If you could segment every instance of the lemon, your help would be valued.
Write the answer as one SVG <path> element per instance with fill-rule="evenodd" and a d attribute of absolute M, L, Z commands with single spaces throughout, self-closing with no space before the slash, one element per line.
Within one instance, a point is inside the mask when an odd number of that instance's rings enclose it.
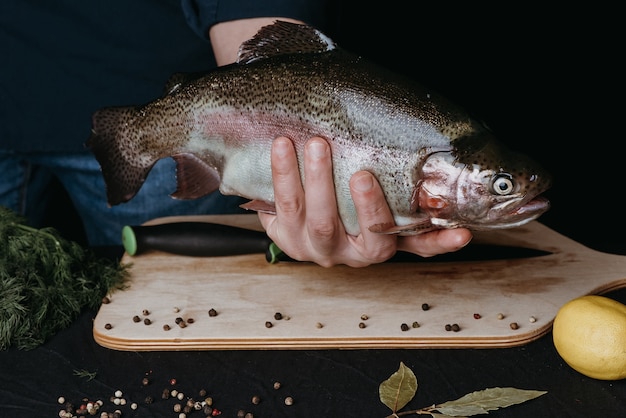
<path fill-rule="evenodd" d="M 626 305 L 607 297 L 595 295 L 588 295 L 571 300 L 563 305 L 557 313 L 553 323 L 553 340 L 556 350 L 565 362 L 575 370 L 589 377 L 602 380 L 617 380 L 626 378 Z"/>

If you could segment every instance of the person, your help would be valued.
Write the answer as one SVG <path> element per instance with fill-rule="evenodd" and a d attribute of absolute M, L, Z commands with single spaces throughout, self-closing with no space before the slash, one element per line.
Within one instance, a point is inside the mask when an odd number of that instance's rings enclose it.
<path fill-rule="evenodd" d="M 92 113 L 101 107 L 146 103 L 161 95 L 167 80 L 173 73 L 206 71 L 235 61 L 240 44 L 254 35 L 258 29 L 279 19 L 307 23 L 323 29 L 326 17 L 325 3 L 317 0 L 228 1 L 208 0 L 110 0 L 104 1 L 60 0 L 51 4 L 45 0 L 7 0 L 0 5 L 0 42 L 5 63 L 0 69 L 0 204 L 25 216 L 31 225 L 40 226 L 51 179 L 56 176 L 66 190 L 83 223 L 89 246 L 120 245 L 122 226 L 140 224 L 155 218 L 178 215 L 241 213 L 242 198 L 214 193 L 203 198 L 187 201 L 175 200 L 168 195 L 176 189 L 173 161 L 165 158 L 157 163 L 139 192 L 130 202 L 112 207 L 107 206 L 105 185 L 97 161 L 84 145 L 90 130 Z M 288 138 L 278 138 L 271 149 L 277 214 L 259 214 L 260 221 L 271 239 L 291 257 L 328 266 L 343 264 L 358 267 L 385 261 L 399 250 L 430 256 L 457 250 L 470 241 L 471 233 L 464 229 L 434 232 L 413 237 L 373 234 L 363 227 L 360 236 L 347 235 L 339 219 L 335 203 L 329 145 L 321 138 L 311 138 L 305 150 L 306 194 L 301 183 L 294 150 Z M 371 173 L 359 172 L 352 178 L 350 186 L 362 226 L 393 221 L 381 189 Z"/>

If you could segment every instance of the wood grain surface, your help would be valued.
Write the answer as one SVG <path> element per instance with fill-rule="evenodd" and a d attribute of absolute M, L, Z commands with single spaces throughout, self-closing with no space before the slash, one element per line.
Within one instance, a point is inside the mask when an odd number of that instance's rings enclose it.
<path fill-rule="evenodd" d="M 101 346 L 119 350 L 305 349 L 414 348 L 491 348 L 523 345 L 546 334 L 560 306 L 578 296 L 603 293 L 626 286 L 626 257 L 592 250 L 535 221 L 519 228 L 476 233 L 471 246 L 491 245 L 542 250 L 550 254 L 532 257 L 491 259 L 487 253 L 483 259 L 464 261 L 417 261 L 384 263 L 361 268 L 342 266 L 324 268 L 311 263 L 293 262 L 267 263 L 263 254 L 216 257 L 189 257 L 154 251 L 133 257 L 125 254 L 120 262 L 131 264 L 129 288 L 109 294 L 110 303 L 102 305 L 94 321 L 93 336 Z M 147 224 L 187 221 L 222 223 L 262 231 L 255 214 L 161 218 Z M 446 325 L 458 324 L 459 331 L 446 331 Z M 177 324 L 177 318 L 184 321 L 184 328 Z M 217 312 L 217 316 L 209 316 L 211 308 Z M 429 304 L 429 310 L 422 310 L 423 304 Z M 284 318 L 274 319 L 277 312 Z"/>

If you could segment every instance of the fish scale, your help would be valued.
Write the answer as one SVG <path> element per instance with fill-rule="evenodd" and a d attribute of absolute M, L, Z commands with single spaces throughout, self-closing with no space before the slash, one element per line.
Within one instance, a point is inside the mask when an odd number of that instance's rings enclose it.
<path fill-rule="evenodd" d="M 530 158 L 505 148 L 489 130 L 458 106 L 410 79 L 400 76 L 336 46 L 327 36 L 310 26 L 278 21 L 261 30 L 241 47 L 238 61 L 200 76 L 175 75 L 164 96 L 142 106 L 101 109 L 94 114 L 92 134 L 87 143 L 101 165 L 110 205 L 116 205 L 132 199 L 147 177 L 152 166 L 161 158 L 173 157 L 176 162 L 177 189 L 171 196 L 182 199 L 194 199 L 215 191 L 251 199 L 245 208 L 273 212 L 274 199 L 270 159 L 271 142 L 280 135 L 293 140 L 302 169 L 304 143 L 311 137 L 318 136 L 327 140 L 331 148 L 338 210 L 347 232 L 356 236 L 360 230 L 349 188 L 349 178 L 358 170 L 368 170 L 377 177 L 394 217 L 396 226 L 372 225 L 369 230 L 382 233 L 417 234 L 436 229 L 464 227 L 477 230 L 518 226 L 536 218 L 549 209 L 549 201 L 540 195 L 551 186 L 551 175 Z"/>

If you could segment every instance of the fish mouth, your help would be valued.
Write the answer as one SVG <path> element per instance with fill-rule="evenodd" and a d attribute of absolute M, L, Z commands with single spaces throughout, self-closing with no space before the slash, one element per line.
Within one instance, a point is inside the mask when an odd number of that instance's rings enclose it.
<path fill-rule="evenodd" d="M 498 217 L 502 217 L 500 221 L 495 224 L 490 226 L 490 228 L 509 228 L 523 225 L 531 221 L 536 219 L 550 208 L 551 205 L 549 200 L 543 196 L 536 196 L 522 205 L 519 206 L 512 211 L 505 214 L 495 215 Z"/>
<path fill-rule="evenodd" d="M 515 210 L 512 214 L 514 216 L 538 216 L 542 214 L 547 211 L 550 207 L 550 201 L 546 197 L 542 196 L 537 196 L 526 203 Z"/>

